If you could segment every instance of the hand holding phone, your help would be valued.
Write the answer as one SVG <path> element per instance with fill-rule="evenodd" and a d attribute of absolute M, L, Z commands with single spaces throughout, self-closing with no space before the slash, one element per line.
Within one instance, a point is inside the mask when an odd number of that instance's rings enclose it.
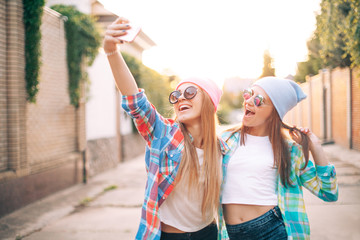
<path fill-rule="evenodd" d="M 120 36 L 117 38 L 119 39 L 126 42 L 130 43 L 133 42 L 136 37 L 139 33 L 141 29 L 140 27 L 136 26 L 134 26 L 130 24 L 130 26 L 131 28 L 127 30 L 126 31 L 127 34 Z"/>

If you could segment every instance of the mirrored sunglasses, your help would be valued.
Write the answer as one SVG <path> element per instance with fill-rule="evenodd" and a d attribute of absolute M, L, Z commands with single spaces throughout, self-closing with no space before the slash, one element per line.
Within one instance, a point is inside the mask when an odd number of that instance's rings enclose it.
<path fill-rule="evenodd" d="M 262 105 L 264 102 L 264 97 L 261 95 L 259 94 L 254 97 L 254 105 L 258 107 Z M 250 88 L 243 90 L 243 98 L 246 100 L 250 99 L 254 94 L 253 90 Z"/>
<path fill-rule="evenodd" d="M 197 90 L 197 88 L 193 86 L 190 86 L 185 89 L 183 94 L 185 99 L 189 99 L 188 100 L 192 99 L 196 96 L 198 88 Z M 174 90 L 176 91 L 171 92 L 169 96 L 169 101 L 172 105 L 173 104 L 177 103 L 179 98 L 180 98 L 182 94 L 179 90 Z"/>

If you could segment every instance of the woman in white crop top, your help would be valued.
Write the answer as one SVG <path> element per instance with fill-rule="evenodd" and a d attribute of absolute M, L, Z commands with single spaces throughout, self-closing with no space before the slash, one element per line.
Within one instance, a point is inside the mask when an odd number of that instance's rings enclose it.
<path fill-rule="evenodd" d="M 306 97 L 299 85 L 293 81 L 271 77 L 265 77 L 255 82 L 251 88 L 244 91 L 244 106 L 245 112 L 241 126 L 227 131 L 223 134 L 223 139 L 227 141 L 230 148 L 230 160 L 224 163 L 225 167 L 224 185 L 221 198 L 227 230 L 230 240 L 243 239 L 310 239 L 310 230 L 302 196 L 302 185 L 324 201 L 337 201 L 338 188 L 334 166 L 327 161 L 319 140 L 314 134 L 307 129 L 299 129 L 289 126 L 282 122 L 284 115 Z M 309 159 L 309 149 L 314 159 L 315 165 Z M 224 162 L 229 158 L 224 157 Z"/>

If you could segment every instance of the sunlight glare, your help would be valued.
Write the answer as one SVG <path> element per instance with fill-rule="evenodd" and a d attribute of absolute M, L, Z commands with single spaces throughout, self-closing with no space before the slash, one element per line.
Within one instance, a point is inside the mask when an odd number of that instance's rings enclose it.
<path fill-rule="evenodd" d="M 145 33 L 158 45 L 143 53 L 143 63 L 161 73 L 169 70 L 180 77 L 193 76 L 202 76 L 211 78 L 221 82 L 224 78 L 237 76 L 247 78 L 256 78 L 260 76 L 263 68 L 263 53 L 268 48 L 273 58 L 277 76 L 284 77 L 290 74 L 295 75 L 297 62 L 306 60 L 307 52 L 306 41 L 310 38 L 315 26 L 315 13 L 319 8 L 319 0 L 295 0 L 291 1 L 283 0 L 275 0 L 271 1 L 263 0 L 244 1 L 234 0 L 187 0 L 179 1 L 157 0 L 152 1 L 140 0 L 125 0 L 119 1 L 101 0 L 105 7 L 112 10 L 115 14 L 127 17 L 131 21 L 141 25 Z"/>

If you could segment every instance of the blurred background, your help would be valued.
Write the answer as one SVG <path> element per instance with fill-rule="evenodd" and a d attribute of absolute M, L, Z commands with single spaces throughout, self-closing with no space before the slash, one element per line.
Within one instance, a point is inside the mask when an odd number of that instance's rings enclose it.
<path fill-rule="evenodd" d="M 0 0 L 0 213 L 1 218 L 27 205 L 59 191 L 80 183 L 85 183 L 97 175 L 144 153 L 144 143 L 134 127 L 131 120 L 121 108 L 121 95 L 116 89 L 110 68 L 101 45 L 104 31 L 119 15 L 128 18 L 132 24 L 140 25 L 142 30 L 134 42 L 121 45 L 120 49 L 139 86 L 145 89 L 148 97 L 160 113 L 167 117 L 173 117 L 172 107 L 168 102 L 168 95 L 182 78 L 193 76 L 212 78 L 223 90 L 224 94 L 221 100 L 218 113 L 220 123 L 223 127 L 241 123 L 243 99 L 241 91 L 263 76 L 276 76 L 293 80 L 300 84 L 308 98 L 287 114 L 284 121 L 299 126 L 308 126 L 326 144 L 332 143 L 350 150 L 360 151 L 360 0 L 275 0 L 271 1 L 261 0 L 248 1 L 230 0 L 185 0 L 181 1 L 157 0 L 115 0 Z"/>

